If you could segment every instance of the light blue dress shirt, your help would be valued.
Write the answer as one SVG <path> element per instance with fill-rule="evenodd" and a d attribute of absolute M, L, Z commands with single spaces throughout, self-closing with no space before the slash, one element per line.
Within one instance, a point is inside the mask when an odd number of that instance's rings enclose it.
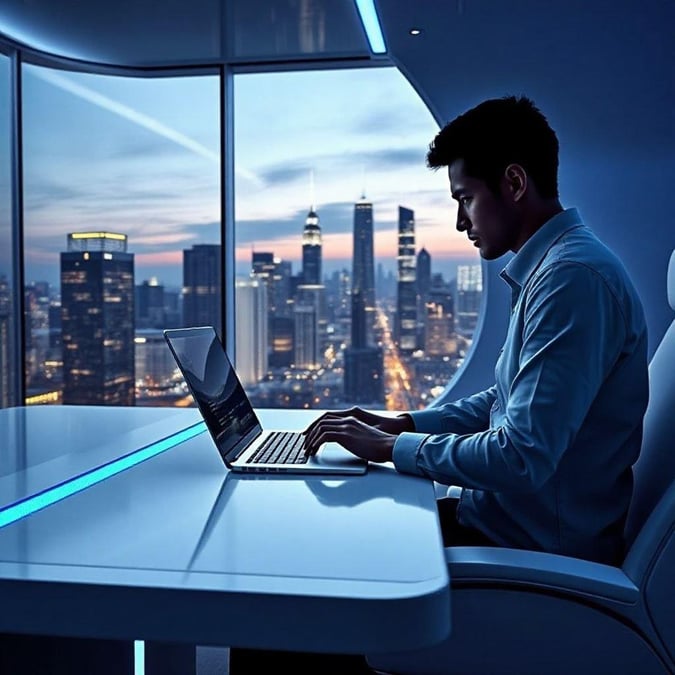
<path fill-rule="evenodd" d="M 478 394 L 434 408 L 410 413 L 416 430 L 398 436 L 392 458 L 399 471 L 430 477 L 441 483 L 463 487 L 458 513 L 459 523 L 476 528 L 501 545 L 559 553 L 614 564 L 623 559 L 623 525 L 632 493 L 632 465 L 640 452 L 642 424 L 648 398 L 647 333 L 641 302 L 621 262 L 582 222 L 576 209 L 568 209 L 554 216 L 529 239 L 500 274 L 512 290 L 512 310 L 506 339 L 495 367 L 495 385 Z"/>

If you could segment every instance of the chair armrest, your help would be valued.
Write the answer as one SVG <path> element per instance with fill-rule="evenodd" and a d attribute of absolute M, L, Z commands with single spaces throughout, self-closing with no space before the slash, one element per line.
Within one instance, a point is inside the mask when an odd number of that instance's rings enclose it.
<path fill-rule="evenodd" d="M 449 547 L 444 550 L 452 586 L 478 583 L 529 586 L 534 590 L 548 589 L 573 594 L 599 597 L 613 601 L 633 604 L 639 599 L 639 589 L 620 568 L 571 557 L 534 551 L 494 547 Z"/>

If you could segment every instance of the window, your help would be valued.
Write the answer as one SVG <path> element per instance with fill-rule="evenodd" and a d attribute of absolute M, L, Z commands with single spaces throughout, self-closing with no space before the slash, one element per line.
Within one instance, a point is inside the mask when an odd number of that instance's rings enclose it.
<path fill-rule="evenodd" d="M 162 336 L 161 329 L 199 320 L 219 325 L 220 304 L 220 100 L 218 76 L 131 78 L 66 72 L 28 65 L 23 68 L 26 341 L 27 403 L 59 402 L 73 404 L 137 405 L 191 405 Z"/>
<path fill-rule="evenodd" d="M 396 68 L 361 69 L 237 75 L 235 79 L 235 230 L 237 266 L 236 301 L 236 364 L 254 404 L 261 407 L 328 408 L 356 404 L 393 410 L 422 408 L 440 393 L 462 362 L 472 340 L 482 288 L 480 261 L 470 243 L 455 230 L 455 207 L 450 199 L 446 174 L 425 169 L 425 152 L 438 127 L 421 100 Z"/>
<path fill-rule="evenodd" d="M 16 311 L 13 284 L 13 246 L 12 223 L 11 138 L 11 65 L 9 57 L 0 53 L 0 129 L 0 408 L 16 405 L 13 377 L 15 372 L 11 364 L 16 363 L 14 339 L 14 318 Z"/>
<path fill-rule="evenodd" d="M 454 229 L 454 211 L 445 174 L 425 169 L 425 150 L 438 128 L 418 96 L 394 67 L 235 75 L 235 118 L 236 364 L 255 406 L 313 408 L 356 404 L 393 410 L 421 408 L 437 396 L 460 366 L 472 342 L 482 290 L 481 270 L 476 252 Z M 137 405 L 193 405 L 160 333 L 165 327 L 221 322 L 222 269 L 220 197 L 220 97 L 218 76 L 142 78 L 82 74 L 27 65 L 23 66 L 24 240 L 26 323 L 26 403 Z"/>

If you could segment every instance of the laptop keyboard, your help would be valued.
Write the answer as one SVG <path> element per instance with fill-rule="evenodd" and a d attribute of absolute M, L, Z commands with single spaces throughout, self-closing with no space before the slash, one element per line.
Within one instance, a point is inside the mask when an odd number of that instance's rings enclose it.
<path fill-rule="evenodd" d="M 303 464 L 307 462 L 308 458 L 304 452 L 304 435 L 297 432 L 272 432 L 251 457 L 247 461 L 247 463 Z"/>

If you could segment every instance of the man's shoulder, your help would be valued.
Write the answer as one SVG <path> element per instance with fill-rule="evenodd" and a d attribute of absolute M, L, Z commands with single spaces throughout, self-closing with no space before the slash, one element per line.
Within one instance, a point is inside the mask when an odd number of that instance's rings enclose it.
<path fill-rule="evenodd" d="M 639 317 L 643 314 L 639 296 L 623 264 L 617 255 L 608 247 L 587 227 L 579 227 L 568 232 L 552 245 L 532 279 L 534 283 L 550 280 L 557 285 L 570 285 L 577 291 L 582 292 L 586 286 L 589 291 L 591 287 L 604 288 L 608 295 L 613 296 L 624 313 Z"/>
<path fill-rule="evenodd" d="M 563 270 L 572 277 L 599 277 L 613 287 L 630 283 L 625 269 L 620 259 L 587 227 L 578 227 L 567 232 L 554 242 L 544 257 L 536 275 L 544 275 L 553 273 L 557 270 Z"/>

